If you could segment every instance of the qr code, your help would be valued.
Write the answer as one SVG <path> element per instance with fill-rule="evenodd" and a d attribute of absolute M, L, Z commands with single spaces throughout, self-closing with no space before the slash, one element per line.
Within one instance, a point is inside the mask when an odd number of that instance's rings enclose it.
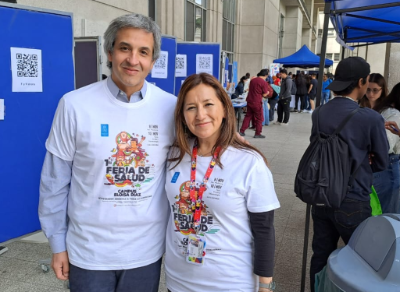
<path fill-rule="evenodd" d="M 176 57 L 176 69 L 184 69 L 184 57 Z"/>
<path fill-rule="evenodd" d="M 211 59 L 209 57 L 201 56 L 199 58 L 198 65 L 200 69 L 210 69 L 211 67 Z"/>
<path fill-rule="evenodd" d="M 155 68 L 160 69 L 166 69 L 167 63 L 166 64 L 167 60 L 167 55 L 161 54 L 159 58 L 157 60 L 154 65 Z"/>
<path fill-rule="evenodd" d="M 24 54 L 18 53 L 16 54 L 17 66 L 17 76 L 20 77 L 38 77 L 38 56 L 35 54 Z"/>

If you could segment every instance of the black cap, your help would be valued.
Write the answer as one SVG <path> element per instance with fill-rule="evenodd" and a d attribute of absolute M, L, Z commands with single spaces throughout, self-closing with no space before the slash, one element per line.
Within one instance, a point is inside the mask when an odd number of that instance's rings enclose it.
<path fill-rule="evenodd" d="M 363 58 L 359 57 L 349 57 L 340 61 L 336 69 L 334 77 L 334 81 L 326 88 L 328 89 L 337 92 L 341 91 L 345 89 L 353 82 L 362 78 L 366 78 L 370 73 L 370 66 Z"/>

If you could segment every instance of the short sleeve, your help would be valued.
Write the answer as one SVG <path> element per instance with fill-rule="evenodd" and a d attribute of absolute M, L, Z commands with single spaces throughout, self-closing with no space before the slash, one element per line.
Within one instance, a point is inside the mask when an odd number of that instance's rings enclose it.
<path fill-rule="evenodd" d="M 274 187 L 272 175 L 270 171 L 261 157 L 257 155 L 257 158 L 254 159 L 254 163 L 246 179 L 248 188 L 246 189 L 248 190 L 246 195 L 247 207 L 248 211 L 254 213 L 267 212 L 279 208 L 280 206 Z"/>
<path fill-rule="evenodd" d="M 65 98 L 62 98 L 59 103 L 55 114 L 49 136 L 46 142 L 46 147 L 47 151 L 60 158 L 66 161 L 73 161 L 75 153 L 76 147 L 75 141 L 76 131 L 76 121 L 73 114 L 71 109 L 69 109 L 66 103 Z"/>

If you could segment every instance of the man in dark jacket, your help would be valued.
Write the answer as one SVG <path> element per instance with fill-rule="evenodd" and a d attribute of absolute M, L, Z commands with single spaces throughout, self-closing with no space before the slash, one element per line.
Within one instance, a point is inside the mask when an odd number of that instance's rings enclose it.
<path fill-rule="evenodd" d="M 288 76 L 287 71 L 286 69 L 281 69 L 280 71 L 282 80 L 281 81 L 281 88 L 279 97 L 278 106 L 277 110 L 278 116 L 277 124 L 286 125 L 288 125 L 290 114 L 291 88 L 292 90 L 292 80 L 290 76 Z"/>
<path fill-rule="evenodd" d="M 307 93 L 306 78 L 305 80 L 304 72 L 300 72 L 302 73 L 298 74 L 295 81 L 297 89 L 296 93 L 295 102 L 295 113 L 298 109 L 298 102 L 300 99 L 300 108 L 299 113 L 304 112 L 302 111 L 306 109 L 306 102 L 305 97 Z"/>
<path fill-rule="evenodd" d="M 355 174 L 355 178 L 348 192 L 339 209 L 334 209 L 326 207 L 312 206 L 313 227 L 314 231 L 312 245 L 313 253 L 310 270 L 310 288 L 314 291 L 315 274 L 321 271 L 326 264 L 329 256 L 336 248 L 340 236 L 346 245 L 354 231 L 362 221 L 371 216 L 370 196 L 373 177 L 372 173 L 386 169 L 388 165 L 388 146 L 383 117 L 375 111 L 369 108 L 361 108 L 348 122 L 340 133 L 340 138 L 346 142 L 349 148 L 349 155 L 348 159 L 352 168 L 351 172 Z M 351 57 L 341 61 L 336 68 L 335 79 L 327 88 L 334 92 L 336 97 L 313 113 L 312 118 L 313 126 L 310 140 L 319 135 L 316 124 L 318 114 L 319 133 L 332 134 L 343 120 L 355 109 L 359 108 L 358 101 L 364 96 L 367 89 L 370 70 L 369 64 L 363 59 L 359 57 Z"/>

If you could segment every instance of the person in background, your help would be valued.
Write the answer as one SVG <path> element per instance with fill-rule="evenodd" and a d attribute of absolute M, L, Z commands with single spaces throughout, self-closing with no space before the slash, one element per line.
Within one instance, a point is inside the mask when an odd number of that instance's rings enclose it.
<path fill-rule="evenodd" d="M 385 99 L 388 94 L 388 91 L 385 79 L 384 78 L 381 74 L 377 73 L 371 73 L 370 76 L 369 82 L 371 83 L 367 90 L 366 94 L 362 98 L 359 103 L 361 107 L 367 107 L 373 109 L 377 106 L 379 106 L 381 102 Z"/>
<path fill-rule="evenodd" d="M 269 84 L 269 85 L 273 84 L 274 81 L 273 80 L 270 74 L 269 68 L 268 70 L 267 68 L 268 75 L 266 79 L 266 80 Z"/>
<path fill-rule="evenodd" d="M 370 196 L 373 172 L 385 170 L 388 165 L 388 151 L 389 147 L 384 128 L 384 120 L 380 114 L 368 108 L 360 108 L 340 132 L 340 137 L 347 144 L 349 149 L 347 161 L 352 166 L 351 173 L 356 172 L 354 181 L 341 204 L 339 209 L 317 206 L 312 206 L 313 233 L 312 246 L 313 252 L 310 269 L 310 283 L 311 291 L 314 292 L 315 275 L 326 266 L 329 255 L 336 249 L 340 236 L 347 245 L 355 229 L 366 219 L 371 216 Z M 335 80 L 327 87 L 335 93 L 335 98 L 320 108 L 312 114 L 312 127 L 310 140 L 319 137 L 320 133 L 333 134 L 340 124 L 350 113 L 359 108 L 358 101 L 364 96 L 367 89 L 370 70 L 369 64 L 363 59 L 359 57 L 350 57 L 339 62 L 335 72 Z M 318 120 L 318 130 L 316 125 Z"/>
<path fill-rule="evenodd" d="M 299 109 L 298 108 L 298 103 L 300 99 L 300 109 L 299 113 L 303 112 L 306 108 L 306 100 L 305 98 L 307 93 L 306 80 L 304 76 L 304 72 L 302 71 L 301 73 L 297 75 L 297 77 L 295 81 L 297 89 L 296 93 L 295 106 L 295 110 Z"/>
<path fill-rule="evenodd" d="M 276 77 L 274 81 L 274 84 L 278 86 L 281 86 L 281 75 L 282 74 L 278 73 L 277 72 Z"/>
<path fill-rule="evenodd" d="M 262 126 L 269 126 L 270 119 L 269 116 L 269 99 L 272 98 L 274 92 L 270 84 L 267 80 L 269 78 L 266 78 L 266 81 L 268 89 L 269 94 L 265 97 L 261 98 L 263 99 L 263 119 Z M 267 71 L 268 73 L 268 69 L 266 69 Z"/>
<path fill-rule="evenodd" d="M 328 102 L 330 97 L 330 90 L 328 89 L 327 88 L 332 81 L 330 78 L 329 80 L 327 74 L 324 74 L 323 77 L 322 92 L 321 105 L 322 105 Z"/>
<path fill-rule="evenodd" d="M 392 135 L 387 129 L 386 133 L 389 144 L 389 165 L 385 170 L 374 173 L 373 185 L 379 198 L 383 214 L 384 213 L 397 213 L 399 209 L 400 173 L 399 164 L 400 144 L 400 140 L 398 136 Z M 398 95 L 400 92 L 400 84 L 397 84 L 389 95 L 387 95 L 388 90 L 384 77 L 378 73 L 370 74 L 370 81 L 367 89 L 366 96 L 372 109 L 380 113 L 386 121 L 400 122 L 400 96 Z"/>
<path fill-rule="evenodd" d="M 244 91 L 244 87 L 246 80 L 247 82 L 246 76 L 242 76 L 238 84 L 235 89 L 235 94 L 234 92 L 231 96 L 231 99 L 235 99 L 242 95 L 243 95 Z"/>
<path fill-rule="evenodd" d="M 290 116 L 290 105 L 291 97 L 292 79 L 287 74 L 287 70 L 285 69 L 281 69 L 280 72 L 282 78 L 282 82 L 278 103 L 278 108 L 277 110 L 278 118 L 276 123 L 282 125 L 288 125 Z"/>
<path fill-rule="evenodd" d="M 310 109 L 309 113 L 312 113 L 315 108 L 315 100 L 317 92 L 318 82 L 316 78 L 316 74 L 314 73 L 312 73 L 311 76 L 310 89 L 309 87 L 308 94 L 309 98 L 311 107 L 311 111 Z"/>
<path fill-rule="evenodd" d="M 263 292 L 275 291 L 273 277 L 275 241 L 273 221 L 275 209 L 280 207 L 274 188 L 272 175 L 268 168 L 266 159 L 256 148 L 240 141 L 236 134 L 234 109 L 219 82 L 210 74 L 202 73 L 189 76 L 185 81 L 178 95 L 178 100 L 175 112 L 175 125 L 176 141 L 170 151 L 165 183 L 165 189 L 171 208 L 167 231 L 165 262 L 166 284 L 169 291 L 174 292 L 182 291 L 189 292 L 205 291 L 212 292 L 226 291 Z M 252 87 L 265 81 L 266 73 L 262 72 L 261 77 L 251 80 L 249 98 L 252 93 Z"/>
<path fill-rule="evenodd" d="M 263 69 L 256 75 L 259 76 L 251 80 L 249 88 L 249 93 L 247 97 L 247 112 L 244 119 L 239 133 L 241 136 L 245 136 L 245 131 L 249 126 L 250 122 L 254 117 L 253 123 L 254 128 L 255 126 L 255 133 L 254 138 L 265 138 L 265 136 L 261 134 L 262 130 L 263 112 L 263 97 L 272 96 L 271 89 L 265 79 L 267 75 L 267 69 Z"/>
<path fill-rule="evenodd" d="M 280 87 L 273 84 L 270 85 L 273 90 L 272 97 L 268 99 L 269 107 L 269 121 L 272 122 L 274 121 L 274 117 L 275 109 L 277 103 L 279 99 Z"/>

